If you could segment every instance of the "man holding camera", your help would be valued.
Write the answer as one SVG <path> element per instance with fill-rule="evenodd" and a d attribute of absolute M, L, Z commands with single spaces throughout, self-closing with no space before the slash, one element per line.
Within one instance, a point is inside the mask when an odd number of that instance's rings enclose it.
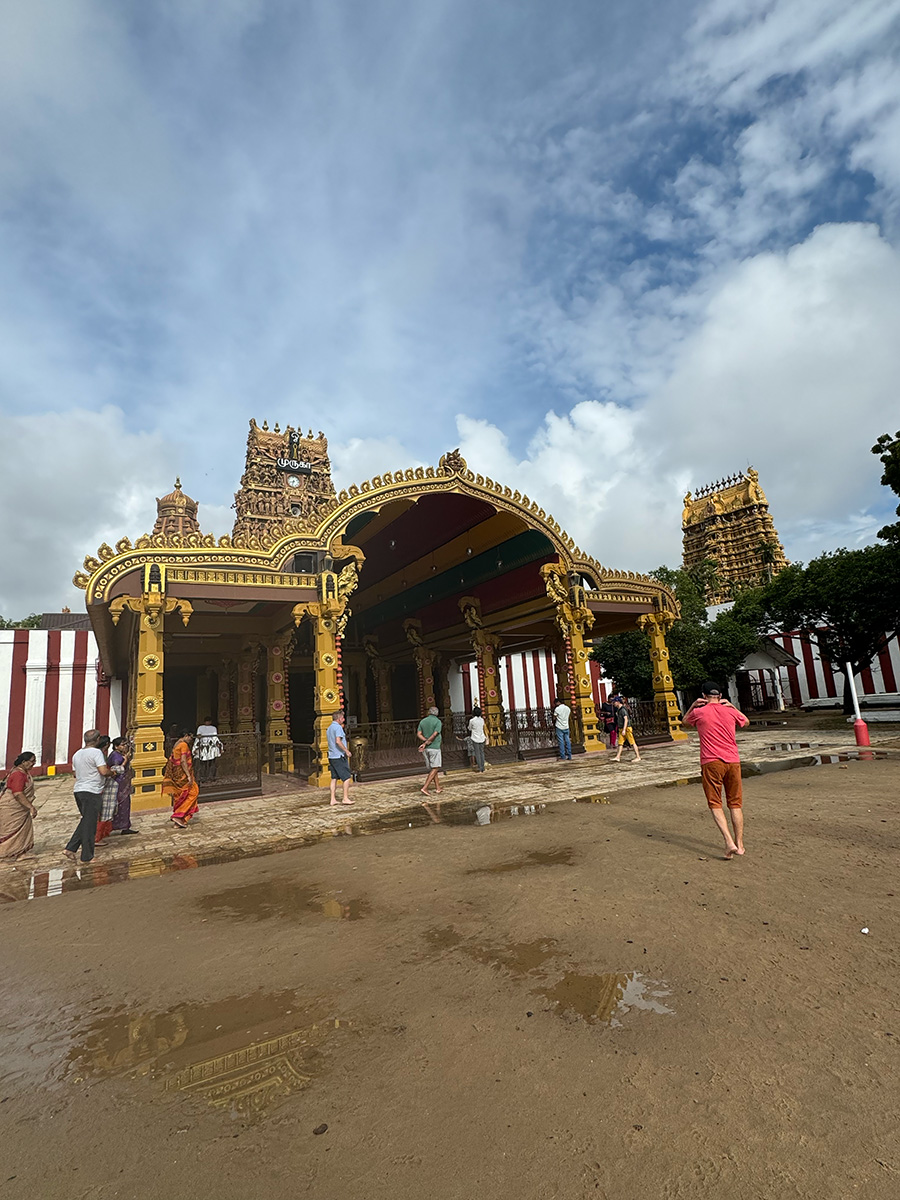
<path fill-rule="evenodd" d="M 697 728 L 700 740 L 700 755 L 702 783 L 710 811 L 725 841 L 725 859 L 745 854 L 743 838 L 742 787 L 740 759 L 735 736 L 736 727 L 746 727 L 750 720 L 727 700 L 722 698 L 720 690 L 714 682 L 703 684 L 702 698 L 694 702 L 684 715 L 683 724 Z M 722 806 L 722 790 L 731 816 L 734 833 L 732 838 Z"/>

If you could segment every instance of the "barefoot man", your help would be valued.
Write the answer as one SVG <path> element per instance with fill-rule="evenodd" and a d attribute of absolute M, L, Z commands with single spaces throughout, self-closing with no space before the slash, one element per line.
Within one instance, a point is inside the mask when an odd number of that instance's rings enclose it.
<path fill-rule="evenodd" d="M 428 772 L 424 785 L 421 790 L 424 795 L 429 795 L 428 786 L 433 782 L 435 786 L 435 793 L 440 794 L 443 790 L 437 781 L 442 764 L 441 744 L 442 740 L 442 723 L 438 715 L 438 707 L 430 707 L 427 714 L 419 723 L 417 730 L 417 737 L 420 743 L 419 750 L 423 755 Z"/>
<path fill-rule="evenodd" d="M 725 859 L 744 854 L 741 767 L 734 729 L 749 725 L 748 718 L 721 696 L 719 688 L 712 681 L 703 685 L 703 696 L 690 707 L 683 717 L 683 724 L 696 727 L 699 734 L 702 783 L 710 811 L 725 841 Z M 723 787 L 734 831 L 733 839 L 722 807 L 722 793 Z"/>
<path fill-rule="evenodd" d="M 332 806 L 339 803 L 336 797 L 336 785 L 338 780 L 342 781 L 343 793 L 342 803 L 348 805 L 354 803 L 349 797 L 351 774 L 349 763 L 350 756 L 344 728 L 345 714 L 340 710 L 334 713 L 332 722 L 327 730 L 328 759 L 331 778 L 330 783 L 330 802 Z"/>

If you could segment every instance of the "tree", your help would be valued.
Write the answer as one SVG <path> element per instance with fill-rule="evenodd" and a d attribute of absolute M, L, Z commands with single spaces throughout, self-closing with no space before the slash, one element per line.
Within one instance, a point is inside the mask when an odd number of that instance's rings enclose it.
<path fill-rule="evenodd" d="M 884 468 L 880 482 L 900 496 L 900 430 L 892 437 L 887 434 L 881 435 L 872 449 L 872 453 L 879 456 Z M 880 529 L 878 536 L 886 541 L 896 545 L 900 544 L 900 521 Z M 900 504 L 895 511 L 900 517 Z"/>
<path fill-rule="evenodd" d="M 674 624 L 667 638 L 673 679 L 677 689 L 697 690 L 706 679 L 714 679 L 722 686 L 759 642 L 758 623 L 747 623 L 725 611 L 709 622 L 705 600 L 706 591 L 716 581 L 716 562 L 708 560 L 693 568 L 673 570 L 664 566 L 651 573 L 653 577 L 673 588 L 681 606 L 681 619 Z M 649 638 L 645 633 L 635 631 L 600 638 L 592 654 L 624 694 L 640 699 L 653 699 Z"/>
<path fill-rule="evenodd" d="M 805 566 L 796 563 L 784 569 L 764 588 L 739 597 L 731 614 L 745 624 L 797 633 L 803 641 L 814 646 L 835 671 L 845 671 L 845 664 L 850 662 L 854 675 L 867 666 L 900 630 L 900 544 L 870 546 L 859 550 L 840 549 L 820 556 Z M 852 710 L 850 679 L 845 677 L 844 712 Z"/>
<path fill-rule="evenodd" d="M 0 616 L 0 629 L 8 630 L 11 629 L 39 629 L 42 618 L 42 614 L 32 613 L 29 616 L 18 621 L 12 621 Z"/>

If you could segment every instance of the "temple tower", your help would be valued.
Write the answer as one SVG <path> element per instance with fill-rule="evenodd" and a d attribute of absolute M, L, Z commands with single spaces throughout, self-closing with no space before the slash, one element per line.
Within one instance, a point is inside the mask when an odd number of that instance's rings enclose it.
<path fill-rule="evenodd" d="M 741 587 L 764 584 L 788 564 L 769 511 L 767 499 L 759 484 L 758 473 L 751 467 L 747 472 L 701 487 L 693 497 L 690 491 L 685 495 L 683 515 L 683 565 L 686 569 L 698 566 L 706 560 L 713 560 L 717 566 L 717 578 L 706 598 L 709 604 L 727 603 Z"/>
<path fill-rule="evenodd" d="M 171 493 L 157 499 L 157 518 L 153 528 L 153 536 L 170 537 L 174 535 L 182 538 L 190 534 L 200 534 L 200 527 L 197 517 L 198 503 L 182 491 L 180 478 L 176 478 L 174 489 Z"/>
<path fill-rule="evenodd" d="M 308 531 L 315 527 L 321 506 L 335 497 L 331 474 L 327 440 L 321 432 L 314 436 L 311 429 L 306 435 L 290 426 L 281 431 L 278 424 L 270 431 L 265 420 L 261 428 L 252 418 L 247 443 L 246 463 L 240 489 L 235 495 L 236 518 L 232 536 L 240 538 L 260 537 L 277 524 L 286 533 Z"/>

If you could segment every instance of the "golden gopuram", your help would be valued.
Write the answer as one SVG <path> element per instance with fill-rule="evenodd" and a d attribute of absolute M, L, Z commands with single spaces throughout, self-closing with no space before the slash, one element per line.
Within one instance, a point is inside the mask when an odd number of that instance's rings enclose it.
<path fill-rule="evenodd" d="M 106 676 L 123 680 L 125 723 L 135 744 L 135 809 L 164 808 L 161 785 L 169 734 L 212 719 L 218 730 L 222 753 L 201 778 L 201 800 L 259 793 L 265 775 L 291 775 L 317 787 L 329 784 L 326 731 L 337 708 L 345 708 L 354 768 L 364 778 L 419 769 L 414 727 L 428 705 L 437 705 L 445 722 L 444 763 L 465 765 L 460 675 L 474 666 L 494 762 L 519 759 L 552 746 L 551 696 L 541 708 L 512 712 L 504 705 L 503 658 L 538 649 L 552 657 L 555 686 L 572 707 L 573 744 L 588 754 L 604 748 L 588 663 L 593 638 L 640 627 L 650 634 L 658 737 L 682 738 L 665 637 L 680 610 L 669 588 L 637 573 L 611 571 L 586 554 L 533 499 L 470 470 L 457 450 L 444 455 L 437 466 L 392 471 L 335 493 L 325 436 L 251 421 L 232 535 L 217 538 L 200 530 L 196 503 L 180 487 L 160 499 L 152 533 L 101 547 L 78 574 Z"/>
<path fill-rule="evenodd" d="M 686 569 L 710 560 L 716 564 L 716 585 L 706 597 L 708 604 L 714 605 L 729 602 L 741 586 L 753 586 L 767 582 L 788 564 L 779 540 L 757 472 L 750 467 L 747 471 L 699 488 L 695 494 L 688 492 L 685 497 L 682 522 L 683 536 L 683 564 Z"/>

